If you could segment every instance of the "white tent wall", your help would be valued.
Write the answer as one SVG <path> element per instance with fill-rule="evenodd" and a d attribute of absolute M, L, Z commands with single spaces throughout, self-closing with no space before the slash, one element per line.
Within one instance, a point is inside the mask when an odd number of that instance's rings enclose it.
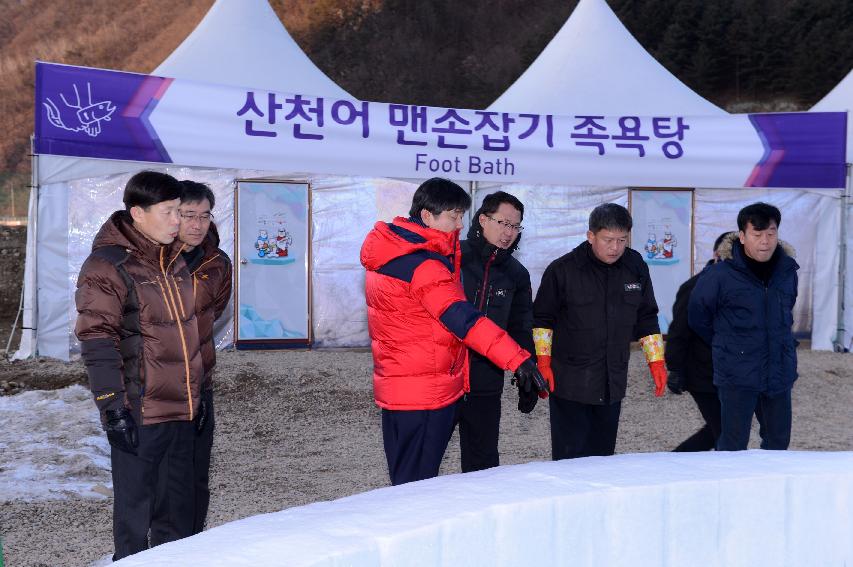
<path fill-rule="evenodd" d="M 69 348 L 68 319 L 66 315 L 68 302 L 73 299 L 73 290 L 68 287 L 68 241 L 72 227 L 68 224 L 68 194 L 65 184 L 59 183 L 38 187 L 38 221 L 36 233 L 36 314 L 36 346 L 39 353 L 51 357 L 67 359 Z"/>
<path fill-rule="evenodd" d="M 310 183 L 312 198 L 312 274 L 313 331 L 316 346 L 364 346 L 369 344 L 364 299 L 364 272 L 359 260 L 360 246 L 366 234 L 377 220 L 389 220 L 407 212 L 418 181 L 373 178 L 326 176 L 250 170 L 222 170 L 182 167 L 155 167 L 151 164 L 124 162 L 128 171 L 96 178 L 86 178 L 44 185 L 39 190 L 39 229 L 37 239 L 38 314 L 35 347 L 39 355 L 67 360 L 80 349 L 74 334 L 76 312 L 74 297 L 77 275 L 91 248 L 92 241 L 99 228 L 112 212 L 123 207 L 121 200 L 124 186 L 132 174 L 143 169 L 162 171 L 181 179 L 192 179 L 209 185 L 217 198 L 214 212 L 222 249 L 232 256 L 234 248 L 234 191 L 240 179 L 275 179 Z M 219 348 L 233 344 L 233 309 L 229 306 L 224 316 L 217 322 L 215 340 Z M 23 358 L 35 353 L 32 346 L 22 343 L 17 356 Z"/>
<path fill-rule="evenodd" d="M 37 220 L 38 190 L 34 182 L 29 196 L 26 250 L 21 307 L 20 317 L 22 331 L 18 350 L 13 354 L 12 359 L 17 360 L 29 356 L 35 349 L 36 334 L 34 330 L 36 323 L 36 299 L 37 295 L 36 284 L 36 237 L 38 224 Z"/>
<path fill-rule="evenodd" d="M 369 343 L 364 302 L 364 273 L 359 261 L 360 242 L 376 221 L 405 215 L 418 181 L 403 180 L 177 167 L 157 168 L 181 179 L 188 178 L 209 184 L 218 199 L 214 210 L 222 248 L 232 256 L 234 247 L 234 190 L 238 179 L 276 179 L 308 182 L 311 188 L 313 333 L 317 347 L 365 346 Z M 798 250 L 800 286 L 795 315 L 795 331 L 802 334 L 814 327 L 813 348 L 832 349 L 837 293 L 837 246 L 832 245 L 839 226 L 838 194 L 817 191 L 697 189 L 695 203 L 694 271 L 701 270 L 718 233 L 736 228 L 735 219 L 739 208 L 758 199 L 775 204 L 783 211 L 782 237 Z M 122 188 L 133 173 L 151 165 L 126 162 L 129 172 L 44 185 L 39 190 L 39 216 L 37 246 L 38 309 L 36 350 L 41 355 L 64 359 L 80 350 L 72 330 L 76 316 L 74 293 L 77 274 L 90 250 L 93 237 L 107 216 L 121 207 Z M 518 197 L 525 205 L 525 229 L 517 257 L 529 268 L 535 293 L 546 265 L 584 240 L 590 211 L 599 204 L 612 201 L 627 207 L 629 188 L 617 188 L 479 183 L 474 189 L 474 211 L 488 194 L 501 189 Z M 232 309 L 217 324 L 216 341 L 220 349 L 233 343 Z M 33 354 L 22 341 L 19 357 Z M 822 222 L 797 222 L 798 219 L 821 218 Z"/>
<path fill-rule="evenodd" d="M 693 273 L 699 273 L 711 255 L 711 249 L 717 236 L 726 230 L 737 230 L 736 220 L 738 211 L 751 202 L 763 201 L 776 205 L 782 212 L 784 220 L 779 234 L 797 250 L 797 260 L 800 265 L 798 299 L 795 309 L 794 331 L 800 335 L 812 334 L 812 349 L 831 350 L 835 334 L 838 254 L 836 243 L 839 231 L 838 192 L 783 189 L 695 189 Z M 627 207 L 629 188 L 579 187 L 515 184 L 481 184 L 476 188 L 474 209 L 478 208 L 486 195 L 495 191 L 503 190 L 519 198 L 525 206 L 524 233 L 516 257 L 530 270 L 534 293 L 538 288 L 542 274 L 549 263 L 572 249 L 585 239 L 590 211 L 598 204 L 612 201 Z M 817 217 L 821 222 L 800 222 Z"/>
<path fill-rule="evenodd" d="M 848 113 L 847 143 L 848 183 L 848 197 L 850 194 L 850 165 L 853 161 L 853 126 L 850 113 L 853 108 L 853 71 L 851 71 L 822 99 L 809 110 L 815 112 L 844 111 Z M 846 268 L 844 302 L 845 307 L 843 322 L 844 332 L 840 339 L 841 346 L 853 351 L 853 200 L 848 200 L 846 207 L 847 223 L 846 256 Z"/>
<path fill-rule="evenodd" d="M 365 272 L 360 263 L 360 247 L 367 233 L 377 220 L 391 221 L 395 216 L 407 214 L 417 183 L 402 180 L 355 178 L 323 177 L 312 180 L 312 278 L 313 328 L 315 344 L 326 347 L 365 346 L 369 344 L 364 290 Z"/>
<path fill-rule="evenodd" d="M 843 325 L 844 331 L 840 339 L 841 346 L 849 351 L 853 351 L 853 197 L 848 197 L 846 204 L 847 225 L 846 256 L 846 275 L 844 291 L 844 304 L 846 307 L 844 311 Z M 851 183 L 850 178 L 847 183 Z"/>

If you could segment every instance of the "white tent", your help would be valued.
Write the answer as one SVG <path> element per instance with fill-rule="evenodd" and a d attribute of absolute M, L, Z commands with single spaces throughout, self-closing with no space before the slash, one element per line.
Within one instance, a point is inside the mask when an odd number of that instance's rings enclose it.
<path fill-rule="evenodd" d="M 853 71 L 851 71 L 837 86 L 809 110 L 815 112 L 838 111 L 844 111 L 848 113 L 847 145 L 848 183 L 846 192 L 842 199 L 842 210 L 846 209 L 846 214 L 842 220 L 844 227 L 841 234 L 846 234 L 846 240 L 840 240 L 846 244 L 845 254 L 841 255 L 844 259 L 840 268 L 842 272 L 846 273 L 844 288 L 841 292 L 844 297 L 844 305 L 853 306 L 853 229 L 853 198 L 851 198 L 850 164 L 853 163 L 853 130 L 850 126 L 850 113 L 853 109 Z M 853 351 L 853 309 L 848 308 L 844 311 L 843 326 L 839 325 L 839 333 L 838 340 L 839 346 Z M 825 277 L 833 277 L 828 272 Z"/>
<path fill-rule="evenodd" d="M 305 150 L 308 147 L 261 145 L 258 138 L 229 138 L 224 146 L 220 138 L 213 159 L 166 159 L 163 164 L 149 161 L 118 161 L 113 154 L 68 152 L 67 155 L 97 155 L 107 160 L 52 155 L 67 154 L 49 146 L 34 162 L 34 187 L 31 201 L 26 274 L 25 272 L 25 329 L 18 358 L 36 353 L 66 359 L 78 349 L 72 330 L 76 314 L 73 300 L 76 278 L 94 235 L 111 211 L 121 207 L 121 194 L 128 177 L 141 169 L 157 169 L 178 176 L 208 183 L 218 197 L 214 211 L 222 238 L 221 247 L 227 251 L 234 250 L 234 197 L 237 179 L 267 179 L 308 182 L 311 188 L 312 330 L 317 346 L 355 346 L 369 343 L 363 297 L 363 270 L 357 256 L 364 235 L 377 219 L 388 220 L 398 214 L 405 214 L 418 181 L 374 177 L 341 177 L 340 175 L 317 175 L 316 171 L 373 175 L 375 166 L 387 175 L 430 177 L 429 171 L 415 168 L 410 146 L 400 146 L 400 131 L 386 123 L 385 138 L 392 146 L 364 145 L 363 135 L 344 151 Z M 157 122 L 173 136 L 184 137 L 183 152 L 207 148 L 211 142 L 203 132 L 209 122 L 199 100 L 216 100 L 219 91 L 237 92 L 246 100 L 247 89 L 255 89 L 255 83 L 269 85 L 280 92 L 314 94 L 307 90 L 323 87 L 323 80 L 306 87 L 292 74 L 279 77 L 280 83 L 269 83 L 271 72 L 256 70 L 257 76 L 243 75 L 243 59 L 276 61 L 276 65 L 295 60 L 294 66 L 308 61 L 282 27 L 276 26 L 279 43 L 271 39 L 275 34 L 249 34 L 228 66 L 223 64 L 228 54 L 217 53 L 205 63 L 204 50 L 193 47 L 208 42 L 203 33 L 239 37 L 241 26 L 262 16 L 239 16 L 240 9 L 262 15 L 272 13 L 264 1 L 219 0 L 191 38 L 167 60 L 174 73 L 192 72 L 192 80 L 176 77 L 164 100 L 152 96 L 157 105 L 151 112 L 156 116 L 170 116 L 160 112 L 170 101 L 176 105 L 183 99 L 188 105 L 173 122 Z M 567 251 L 581 240 L 589 212 L 598 203 L 606 201 L 627 203 L 628 188 L 579 187 L 568 178 L 592 163 L 597 168 L 595 175 L 587 176 L 586 184 L 616 171 L 602 161 L 590 160 L 583 153 L 556 159 L 562 165 L 575 163 L 557 176 L 549 173 L 543 179 L 552 185 L 511 185 L 509 189 L 528 204 L 521 258 L 530 267 L 536 285 L 546 264 L 562 251 Z M 728 181 L 715 185 L 725 187 L 745 179 L 761 155 L 762 142 L 746 117 L 730 117 L 717 111 L 716 116 L 697 118 L 693 124 L 712 122 L 735 128 L 735 137 L 748 145 L 736 157 L 729 150 L 733 137 L 720 138 L 714 146 L 725 150 L 690 165 L 689 159 L 665 165 L 687 173 L 678 179 L 688 183 L 704 174 L 712 177 L 728 167 L 708 167 L 708 164 L 748 166 L 742 177 L 723 177 Z M 631 183 L 638 176 L 638 169 L 669 161 L 659 155 L 639 162 L 622 159 L 629 174 L 610 178 L 612 184 Z M 583 0 L 573 18 L 587 12 L 606 19 L 608 12 L 589 8 L 607 6 L 598 0 Z M 232 342 L 232 321 L 221 321 L 216 337 L 220 346 Z M 406 167 L 388 170 L 384 150 L 398 155 L 405 150 Z M 495 180 L 512 179 L 507 176 L 483 176 L 476 196 L 479 198 L 496 186 Z M 308 72 L 309 77 L 324 79 L 327 90 L 317 95 L 335 98 L 338 89 L 319 72 Z M 602 109 L 617 117 L 634 110 L 627 96 L 622 106 Z M 673 116 L 665 91 L 657 93 L 662 101 L 658 111 L 663 116 Z M 227 110 L 228 118 L 222 131 L 234 132 L 234 110 Z M 373 111 L 388 118 L 389 106 L 371 102 Z M 687 98 L 683 85 L 675 81 L 673 98 Z M 534 174 L 543 170 L 538 167 L 530 167 L 521 179 L 538 179 Z M 819 197 L 797 207 L 812 210 L 819 207 Z M 240 88 L 219 86 L 239 76 Z M 42 132 L 42 142 L 66 130 L 53 129 L 49 135 Z M 712 240 L 716 227 L 706 230 L 697 225 L 697 234 L 709 233 Z M 553 185 L 565 172 L 568 185 Z M 729 198 L 730 190 L 719 193 L 721 199 Z M 565 126 L 571 119 L 555 117 Z M 85 134 L 73 134 L 92 144 Z M 286 135 L 275 139 L 293 142 Z M 458 111 L 470 117 L 475 111 Z M 799 199 L 807 193 L 791 193 Z M 463 182 L 465 175 L 452 175 Z M 162 79 L 153 78 L 153 83 L 162 84 Z M 258 43 L 252 44 L 252 38 L 258 37 Z"/>
<path fill-rule="evenodd" d="M 703 115 L 721 115 L 726 113 L 691 90 L 655 60 L 630 34 L 604 0 L 581 0 L 570 17 L 541 54 L 510 88 L 490 106 L 488 110 L 537 112 L 569 115 L 579 112 L 608 116 Z M 837 256 L 824 243 L 839 233 L 837 192 L 776 189 L 749 190 L 710 189 L 696 188 L 694 216 L 694 272 L 700 270 L 711 255 L 711 246 L 719 233 L 735 228 L 736 212 L 746 204 L 760 199 L 775 204 L 783 211 L 784 220 L 799 218 L 822 218 L 822 223 L 783 223 L 781 236 L 792 243 L 798 251 L 800 295 L 795 314 L 795 331 L 802 333 L 812 332 L 812 348 L 831 349 L 836 327 L 836 284 Z M 566 187 L 548 187 L 511 184 L 500 187 L 520 198 L 526 205 L 525 222 L 535 227 L 526 233 L 518 254 L 537 282 L 550 260 L 572 248 L 585 237 L 584 220 L 593 206 L 609 200 L 626 204 L 630 188 L 583 188 L 579 193 L 568 178 Z M 478 187 L 479 198 L 499 187 L 492 185 Z M 578 221 L 561 228 L 557 223 L 560 216 Z M 675 299 L 658 297 L 661 307 Z"/>
<path fill-rule="evenodd" d="M 22 343 L 14 357 L 23 358 L 36 354 L 65 359 L 78 350 L 73 328 L 76 315 L 73 298 L 77 274 L 88 252 L 95 231 L 111 212 L 121 207 L 122 188 L 131 175 L 143 169 L 161 170 L 182 179 L 189 178 L 209 184 L 217 197 L 216 216 L 224 251 L 233 250 L 234 217 L 233 202 L 236 179 L 262 178 L 310 181 L 312 190 L 312 242 L 323 242 L 323 246 L 313 246 L 313 331 L 316 344 L 328 346 L 367 344 L 366 315 L 350 306 L 363 304 L 360 287 L 343 284 L 361 272 L 357 251 L 366 232 L 378 218 L 389 219 L 406 209 L 417 183 L 379 179 L 312 176 L 292 171 L 258 171 L 181 167 L 129 161 L 94 159 L 41 154 L 34 162 L 25 275 Z M 217 0 L 190 36 L 155 70 L 155 74 L 214 83 L 342 98 L 350 96 L 317 68 L 294 42 L 266 0 Z M 232 343 L 232 317 L 224 317 L 218 323 L 217 342 L 220 346 Z M 350 210 L 350 223 L 337 223 L 341 210 Z"/>
<path fill-rule="evenodd" d="M 608 116 L 629 112 L 633 115 L 651 116 L 665 111 L 668 115 L 717 115 L 726 113 L 694 92 L 663 67 L 643 48 L 623 25 L 604 0 L 581 0 L 570 17 L 534 62 L 488 109 L 512 112 L 534 111 L 557 114 L 570 114 L 577 110 Z"/>

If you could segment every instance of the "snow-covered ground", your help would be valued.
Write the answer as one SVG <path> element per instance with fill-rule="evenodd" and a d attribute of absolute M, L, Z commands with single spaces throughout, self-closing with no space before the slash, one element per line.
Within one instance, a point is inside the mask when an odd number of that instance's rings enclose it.
<path fill-rule="evenodd" d="M 369 567 L 396 565 L 431 567 L 441 565 L 494 566 L 560 565 L 653 567 L 662 565 L 747 566 L 849 565 L 853 558 L 853 452 L 775 452 L 757 450 L 735 453 L 651 453 L 505 466 L 475 473 L 449 475 L 396 487 L 382 488 L 330 502 L 317 503 L 228 523 L 190 538 L 159 546 L 121 560 L 117 565 L 145 567 L 202 564 L 208 567 L 242 565 L 336 566 Z"/>
<path fill-rule="evenodd" d="M 0 396 L 0 502 L 15 500 L 50 500 L 70 497 L 105 498 L 112 493 L 110 470 L 109 446 L 100 424 L 97 412 L 88 389 L 78 385 L 59 390 L 26 392 L 11 396 Z"/>

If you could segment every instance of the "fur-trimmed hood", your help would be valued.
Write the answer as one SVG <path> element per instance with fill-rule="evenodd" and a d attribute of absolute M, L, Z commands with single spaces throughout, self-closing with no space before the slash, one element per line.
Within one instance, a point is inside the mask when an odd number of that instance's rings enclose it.
<path fill-rule="evenodd" d="M 716 251 L 721 260 L 731 260 L 733 257 L 733 247 L 735 242 L 739 242 L 739 231 L 732 231 L 724 237 Z M 796 258 L 796 251 L 794 247 L 785 241 L 779 240 L 778 247 L 779 245 L 788 257 Z"/>

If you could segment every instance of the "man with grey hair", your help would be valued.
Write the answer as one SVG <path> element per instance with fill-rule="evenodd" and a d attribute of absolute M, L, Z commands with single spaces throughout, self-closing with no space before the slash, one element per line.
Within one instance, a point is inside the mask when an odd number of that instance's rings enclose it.
<path fill-rule="evenodd" d="M 658 310 L 648 268 L 639 253 L 626 247 L 633 220 L 626 208 L 616 204 L 606 203 L 595 208 L 590 215 L 587 240 L 565 255 L 552 262 L 544 272 L 534 304 L 534 339 L 539 369 L 548 381 L 552 393 L 549 400 L 553 460 L 591 456 L 605 456 L 614 454 L 622 400 L 626 393 L 630 342 L 640 340 L 655 383 L 655 395 L 664 395 L 667 377 L 663 355 L 663 343 L 658 324 Z"/>

